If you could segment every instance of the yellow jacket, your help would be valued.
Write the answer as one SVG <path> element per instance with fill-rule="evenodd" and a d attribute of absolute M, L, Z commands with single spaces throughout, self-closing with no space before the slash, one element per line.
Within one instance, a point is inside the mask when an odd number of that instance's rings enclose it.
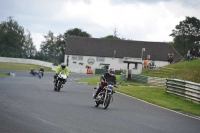
<path fill-rule="evenodd" d="M 58 74 L 62 71 L 62 67 L 60 66 L 59 66 L 56 71 L 56 74 Z M 64 70 L 66 74 L 66 76 L 69 76 L 69 71 L 67 67 L 64 69 Z"/>

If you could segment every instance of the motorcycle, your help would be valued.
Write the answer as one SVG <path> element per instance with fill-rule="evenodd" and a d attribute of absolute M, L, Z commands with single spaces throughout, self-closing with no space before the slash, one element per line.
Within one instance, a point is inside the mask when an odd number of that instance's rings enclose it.
<path fill-rule="evenodd" d="M 41 71 L 38 72 L 38 77 L 41 79 L 43 72 Z"/>
<path fill-rule="evenodd" d="M 112 89 L 117 86 L 115 85 L 111 82 L 105 82 L 103 86 L 104 86 L 104 87 L 97 96 L 97 98 L 95 100 L 95 107 L 97 107 L 101 104 L 102 104 L 104 109 L 108 109 L 107 108 L 109 105 L 112 98 L 113 101 L 113 93 L 114 93 L 116 92 Z M 98 82 L 97 87 L 93 88 L 96 89 L 97 89 L 99 87 L 100 83 L 99 84 Z M 96 93 L 96 90 L 93 92 L 93 97 Z"/>
<path fill-rule="evenodd" d="M 32 74 L 34 76 L 38 74 L 37 72 L 33 71 L 31 71 L 30 74 Z"/>
<path fill-rule="evenodd" d="M 57 84 L 57 88 L 55 83 L 54 91 L 58 91 L 59 92 L 62 87 L 63 89 L 63 84 L 65 84 L 67 80 L 67 78 L 66 74 L 64 70 L 62 70 L 59 74 L 56 79 L 58 81 Z"/>

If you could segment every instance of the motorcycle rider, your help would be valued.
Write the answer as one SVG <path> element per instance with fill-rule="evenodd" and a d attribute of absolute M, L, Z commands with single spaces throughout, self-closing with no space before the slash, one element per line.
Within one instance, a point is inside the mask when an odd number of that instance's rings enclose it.
<path fill-rule="evenodd" d="M 114 83 L 115 87 L 117 87 L 116 82 L 116 76 L 114 75 L 115 71 L 116 70 L 112 67 L 108 69 L 108 72 L 104 73 L 100 78 L 100 82 L 99 87 L 96 92 L 96 93 L 93 97 L 95 100 L 96 98 L 105 85 L 104 82 L 107 81 L 105 82 L 110 82 Z"/>
<path fill-rule="evenodd" d="M 67 77 L 67 79 L 69 75 L 69 71 L 68 68 L 67 68 L 65 63 L 61 63 L 61 66 L 58 67 L 56 71 L 56 74 L 54 76 L 54 82 L 52 83 L 55 83 L 55 87 L 57 87 L 57 84 L 58 80 L 56 80 L 59 73 L 63 70 L 65 71 Z"/>
<path fill-rule="evenodd" d="M 40 67 L 39 72 L 42 71 L 42 78 L 44 74 L 44 68 L 42 67 Z"/>
<path fill-rule="evenodd" d="M 32 68 L 31 67 L 31 72 L 29 72 L 33 75 L 37 74 L 36 73 L 34 69 Z"/>

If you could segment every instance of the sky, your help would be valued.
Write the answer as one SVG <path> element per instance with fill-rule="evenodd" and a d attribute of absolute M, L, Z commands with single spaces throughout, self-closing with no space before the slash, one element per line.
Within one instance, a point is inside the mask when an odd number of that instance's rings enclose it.
<path fill-rule="evenodd" d="M 175 27 L 179 22 L 184 20 L 186 16 L 193 17 L 200 19 L 200 0 L 0 0 L 0 21 L 7 21 L 8 16 L 12 16 L 15 21 L 26 30 L 30 31 L 33 39 L 34 45 L 36 45 L 37 50 L 40 50 L 40 44 L 45 41 L 44 37 L 50 30 L 56 35 L 63 34 L 67 31 L 74 28 L 78 28 L 90 34 L 94 38 L 99 38 L 114 34 L 114 30 L 116 29 L 118 37 L 128 39 L 142 41 L 165 42 L 173 41 L 173 39 L 170 35 Z"/>

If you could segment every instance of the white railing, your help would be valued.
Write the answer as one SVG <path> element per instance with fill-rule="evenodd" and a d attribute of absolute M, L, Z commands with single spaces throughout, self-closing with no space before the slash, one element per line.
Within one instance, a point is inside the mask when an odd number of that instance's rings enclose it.
<path fill-rule="evenodd" d="M 198 103 L 200 103 L 200 84 L 195 83 L 193 82 L 187 81 L 176 79 L 167 79 L 166 86 L 167 86 L 166 91 L 167 93 L 171 93 L 177 95 L 186 99 L 188 99 Z"/>

